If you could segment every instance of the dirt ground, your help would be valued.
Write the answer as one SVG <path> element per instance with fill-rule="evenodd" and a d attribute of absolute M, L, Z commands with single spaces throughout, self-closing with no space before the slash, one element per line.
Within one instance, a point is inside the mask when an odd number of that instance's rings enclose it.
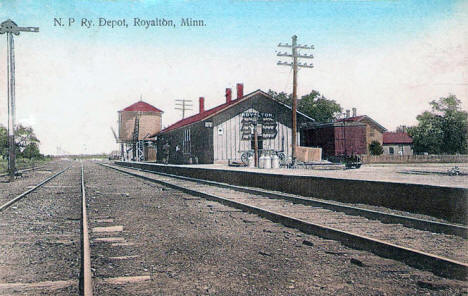
<path fill-rule="evenodd" d="M 441 278 L 429 272 L 418 270 L 396 261 L 379 257 L 371 253 L 348 248 L 337 242 L 308 235 L 247 213 L 126 175 L 90 162 L 85 162 L 85 174 L 91 246 L 91 262 L 96 295 L 468 295 L 468 286 L 466 282 Z M 80 214 L 80 164 L 75 162 L 73 168 L 33 194 L 0 213 L 0 295 L 76 295 L 80 262 L 79 220 Z M 20 192 L 36 180 L 26 178 L 15 185 L 0 183 L 4 193 L 9 189 Z M 39 287 L 45 283 L 50 286 Z"/>

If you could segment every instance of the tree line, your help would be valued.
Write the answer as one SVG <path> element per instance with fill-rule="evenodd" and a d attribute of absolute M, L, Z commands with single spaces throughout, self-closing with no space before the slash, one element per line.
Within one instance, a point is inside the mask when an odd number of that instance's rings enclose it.
<path fill-rule="evenodd" d="M 468 153 L 467 137 L 468 129 L 468 113 L 461 109 L 461 101 L 454 95 L 450 95 L 430 102 L 431 111 L 426 111 L 417 116 L 418 125 L 413 127 L 408 128 L 408 133 L 413 139 L 414 146 L 413 148 L 416 153 L 426 152 L 430 154 L 464 154 Z"/>
<path fill-rule="evenodd" d="M 26 158 L 30 159 L 35 158 L 43 158 L 43 155 L 40 153 L 39 146 L 40 141 L 36 136 L 32 128 L 33 127 L 27 127 L 20 124 L 15 127 L 15 150 L 17 158 Z M 4 126 L 0 125 L 0 157 L 7 160 L 9 151 L 8 138 L 8 130 Z"/>
<path fill-rule="evenodd" d="M 336 119 L 341 114 L 343 110 L 341 106 L 334 100 L 328 99 L 319 92 L 313 89 L 310 93 L 305 95 L 298 99 L 297 104 L 297 110 L 314 119 L 318 122 L 330 122 Z M 292 104 L 292 94 L 288 94 L 284 92 L 276 92 L 270 89 L 268 92 L 268 94 L 278 101 L 289 106 L 293 105 Z"/>

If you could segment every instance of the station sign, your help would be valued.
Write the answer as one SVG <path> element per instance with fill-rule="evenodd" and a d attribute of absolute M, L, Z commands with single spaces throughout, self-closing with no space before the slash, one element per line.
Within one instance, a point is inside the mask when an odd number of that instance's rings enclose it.
<path fill-rule="evenodd" d="M 272 139 L 276 138 L 277 132 L 277 123 L 274 118 L 273 114 L 269 113 L 261 112 L 245 112 L 242 114 L 241 129 L 241 140 L 249 140 L 253 139 L 254 129 L 257 128 L 258 137 L 259 135 L 264 139 Z"/>

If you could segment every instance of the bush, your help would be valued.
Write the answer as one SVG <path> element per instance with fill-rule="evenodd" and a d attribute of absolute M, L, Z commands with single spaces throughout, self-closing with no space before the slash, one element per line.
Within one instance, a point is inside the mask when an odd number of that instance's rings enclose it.
<path fill-rule="evenodd" d="M 371 155 L 382 155 L 383 153 L 383 148 L 380 142 L 373 140 L 369 145 L 369 151 Z"/>

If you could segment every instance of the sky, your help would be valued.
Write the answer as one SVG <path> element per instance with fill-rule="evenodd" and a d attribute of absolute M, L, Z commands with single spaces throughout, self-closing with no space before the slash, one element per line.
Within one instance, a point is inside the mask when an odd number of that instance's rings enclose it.
<path fill-rule="evenodd" d="M 468 110 L 468 1 L 344 0 L 287 1 L 277 0 L 164 1 L 148 0 L 82 0 L 78 1 L 44 0 L 0 0 L 0 23 L 10 18 L 20 26 L 35 26 L 40 28 L 40 33 L 25 33 L 15 36 L 17 122 L 32 127 L 41 142 L 40 149 L 43 154 L 72 153 L 107 153 L 118 148 L 109 127 L 117 128 L 117 111 L 141 99 L 164 111 L 163 127 L 181 119 L 181 112 L 175 109 L 175 99 L 193 99 L 193 114 L 198 111 L 198 97 L 205 96 L 205 110 L 225 102 L 224 89 L 244 82 L 244 94 L 259 89 L 292 92 L 292 73 L 290 67 L 276 66 L 278 49 L 278 43 L 291 43 L 291 35 L 297 35 L 299 44 L 314 45 L 315 50 L 303 52 L 313 54 L 314 69 L 300 69 L 298 78 L 298 96 L 305 95 L 313 89 L 336 101 L 345 109 L 357 108 L 357 113 L 368 115 L 391 131 L 400 125 L 415 125 L 417 115 L 430 108 L 429 102 L 453 93 L 461 100 L 463 109 Z M 0 124 L 7 125 L 6 54 L 6 36 L 0 34 Z M 141 20 L 172 20 L 175 26 L 156 26 L 146 28 Z M 203 21 L 205 25 L 188 27 L 179 25 L 183 17 Z M 106 26 L 105 22 L 124 20 L 128 26 Z"/>

